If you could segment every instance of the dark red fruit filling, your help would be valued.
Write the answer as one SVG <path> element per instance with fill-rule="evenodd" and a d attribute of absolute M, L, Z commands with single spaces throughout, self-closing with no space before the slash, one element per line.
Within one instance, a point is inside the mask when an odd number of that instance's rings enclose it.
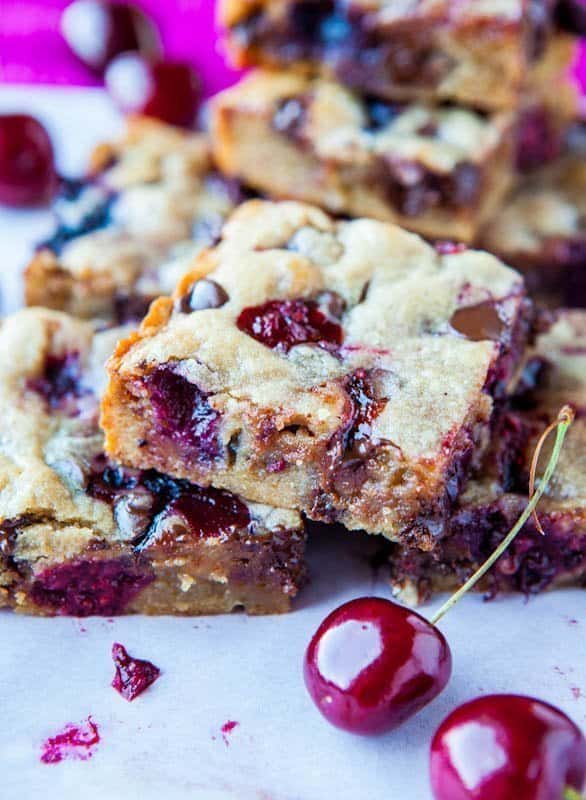
<path fill-rule="evenodd" d="M 366 370 L 359 370 L 344 379 L 343 386 L 351 400 L 350 412 L 344 434 L 345 452 L 364 450 L 363 445 L 370 440 L 372 423 L 385 406 L 387 402 L 387 398 L 379 399 L 375 397 L 371 377 Z"/>
<path fill-rule="evenodd" d="M 178 373 L 170 366 L 161 366 L 154 370 L 145 381 L 151 401 L 157 432 L 181 446 L 190 457 L 202 463 L 209 463 L 219 458 L 222 453 L 222 447 L 219 437 L 219 426 L 221 414 L 213 408 L 208 401 L 209 395 Z"/>
<path fill-rule="evenodd" d="M 112 657 L 115 667 L 115 675 L 111 686 L 122 695 L 126 700 L 131 701 L 141 694 L 151 685 L 155 682 L 160 675 L 160 669 L 150 661 L 134 658 L 130 656 L 124 646 L 115 642 L 112 647 Z"/>
<path fill-rule="evenodd" d="M 19 207 L 37 205 L 48 202 L 57 185 L 52 144 L 47 132 L 40 122 L 32 117 L 22 114 L 1 114 L 0 119 L 0 205 Z"/>
<path fill-rule="evenodd" d="M 523 111 L 518 125 L 517 136 L 517 168 L 522 171 L 528 171 L 539 167 L 558 156 L 561 148 L 560 137 L 553 125 L 549 112 L 541 106 Z"/>
<path fill-rule="evenodd" d="M 85 723 L 78 725 L 67 725 L 63 732 L 49 738 L 43 743 L 41 757 L 41 761 L 46 764 L 58 763 L 67 758 L 86 760 L 92 756 L 94 747 L 100 742 L 100 736 L 98 726 L 89 716 Z"/>
<path fill-rule="evenodd" d="M 174 125 L 190 127 L 194 123 L 200 100 L 201 93 L 199 80 L 189 63 L 165 61 L 147 61 L 138 54 L 126 53 L 115 58 L 108 67 L 105 75 L 106 85 L 114 100 L 123 113 L 140 114 L 157 118 Z"/>
<path fill-rule="evenodd" d="M 58 194 L 53 205 L 53 210 L 57 224 L 55 232 L 50 238 L 42 242 L 39 246 L 48 248 L 59 255 L 68 242 L 78 237 L 106 227 L 111 221 L 111 210 L 116 195 L 95 183 L 85 181 L 66 179 L 61 179 Z"/>
<path fill-rule="evenodd" d="M 43 374 L 39 378 L 30 379 L 27 383 L 27 388 L 43 397 L 51 409 L 58 409 L 63 408 L 67 401 L 76 399 L 90 393 L 89 389 L 84 389 L 81 384 L 81 368 L 79 352 L 70 352 L 60 356 L 50 355 L 46 357 Z"/>
<path fill-rule="evenodd" d="M 53 611 L 57 614 L 82 617 L 93 616 L 112 616 L 123 613 L 140 592 L 154 580 L 154 576 L 143 570 L 131 557 L 110 560 L 94 561 L 83 560 L 48 568 L 36 576 L 30 591 L 31 600 L 39 606 Z"/>
<path fill-rule="evenodd" d="M 87 67 L 100 74 L 114 57 L 125 52 L 138 51 L 152 55 L 157 53 L 159 49 L 158 35 L 155 28 L 145 15 L 134 5 L 118 2 L 105 2 L 101 0 L 79 0 L 68 6 L 61 19 L 61 30 L 66 41 L 73 52 Z"/>
<path fill-rule="evenodd" d="M 248 509 L 238 498 L 227 492 L 211 488 L 203 488 L 181 480 L 176 480 L 152 470 L 142 472 L 111 465 L 103 456 L 95 461 L 86 490 L 90 495 L 110 504 L 114 507 L 116 519 L 124 534 L 131 538 L 135 547 L 139 550 L 152 546 L 172 547 L 194 537 L 225 536 L 247 529 L 251 521 Z"/>
<path fill-rule="evenodd" d="M 335 350 L 343 343 L 343 331 L 340 325 L 327 317 L 316 301 L 301 299 L 293 300 L 273 300 L 259 306 L 246 308 L 240 314 L 237 321 L 238 328 L 266 346 L 286 354 L 292 347 L 302 344 L 313 343 L 327 350 Z"/>

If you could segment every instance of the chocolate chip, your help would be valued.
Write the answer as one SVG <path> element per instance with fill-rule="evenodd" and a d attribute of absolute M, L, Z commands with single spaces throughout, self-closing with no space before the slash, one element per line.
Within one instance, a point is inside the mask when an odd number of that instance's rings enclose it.
<path fill-rule="evenodd" d="M 307 100 L 300 98 L 289 98 L 279 103 L 277 109 L 273 117 L 272 124 L 273 128 L 278 132 L 291 137 L 299 136 L 305 121 Z"/>
<path fill-rule="evenodd" d="M 346 308 L 346 303 L 343 297 L 336 292 L 332 291 L 325 291 L 320 293 L 316 299 L 321 310 L 330 318 L 336 320 L 341 320 L 341 319 Z"/>
<path fill-rule="evenodd" d="M 218 284 L 214 281 L 204 278 L 195 282 L 191 287 L 177 302 L 177 308 L 180 312 L 185 313 L 221 307 L 228 302 L 229 296 L 225 290 Z"/>
<path fill-rule="evenodd" d="M 453 315 L 450 321 L 451 327 L 472 341 L 492 340 L 497 341 L 501 338 L 506 326 L 500 317 L 497 309 L 492 301 L 487 301 L 476 305 L 458 309 Z"/>

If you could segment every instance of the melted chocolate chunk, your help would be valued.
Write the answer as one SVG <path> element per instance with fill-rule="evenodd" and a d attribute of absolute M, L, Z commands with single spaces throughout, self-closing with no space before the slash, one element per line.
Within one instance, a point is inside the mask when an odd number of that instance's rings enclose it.
<path fill-rule="evenodd" d="M 351 404 L 351 408 L 344 435 L 344 449 L 346 453 L 357 452 L 362 455 L 367 453 L 367 444 L 370 439 L 372 422 L 384 408 L 387 402 L 386 398 L 380 399 L 375 396 L 373 384 L 369 372 L 361 368 L 354 373 L 345 377 L 342 385 L 349 397 Z"/>
<path fill-rule="evenodd" d="M 219 284 L 209 279 L 203 278 L 196 281 L 186 293 L 179 298 L 176 304 L 177 309 L 183 313 L 189 313 L 209 309 L 219 308 L 226 304 L 229 300 L 229 295 Z"/>
<path fill-rule="evenodd" d="M 506 326 L 502 320 L 493 301 L 488 301 L 476 305 L 458 309 L 452 316 L 450 323 L 451 327 L 472 341 L 480 341 L 487 340 L 499 341 L 506 330 Z"/>
<path fill-rule="evenodd" d="M 286 353 L 294 346 L 302 344 L 313 343 L 325 349 L 335 350 L 343 343 L 343 331 L 340 325 L 330 320 L 314 300 L 296 299 L 294 300 L 273 300 L 259 306 L 245 308 L 240 314 L 237 321 L 238 328 L 267 347 Z"/>

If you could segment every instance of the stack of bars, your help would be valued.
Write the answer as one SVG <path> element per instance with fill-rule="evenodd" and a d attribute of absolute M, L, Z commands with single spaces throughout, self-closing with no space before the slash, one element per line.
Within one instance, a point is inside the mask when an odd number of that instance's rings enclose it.
<path fill-rule="evenodd" d="M 395 592 L 414 604 L 467 578 L 502 539 L 528 502 L 530 457 L 541 434 L 566 402 L 577 411 L 560 464 L 539 511 L 545 538 L 531 522 L 481 585 L 484 590 L 533 593 L 557 584 L 586 584 L 586 310 L 536 311 L 526 286 L 553 305 L 577 299 L 584 280 L 584 166 L 579 140 L 566 135 L 574 110 L 564 78 L 574 41 L 556 28 L 551 3 L 449 3 L 442 0 L 321 2 L 232 0 L 220 4 L 232 50 L 240 61 L 287 70 L 254 73 L 212 101 L 212 138 L 145 119 L 131 120 L 123 140 L 98 147 L 85 180 L 66 183 L 56 203 L 54 236 L 39 246 L 24 276 L 27 308 L 0 323 L 0 604 L 33 614 L 181 614 L 286 611 L 306 580 L 305 539 L 335 525 L 341 538 L 359 530 L 379 536 Z"/>
<path fill-rule="evenodd" d="M 523 0 L 456 2 L 452 0 L 221 0 L 220 7 L 232 55 L 238 66 L 261 66 L 216 102 L 213 124 L 216 155 L 222 169 L 269 196 L 312 202 L 336 214 L 368 217 L 393 222 L 433 240 L 458 240 L 498 254 L 505 262 L 528 273 L 529 289 L 550 302 L 586 306 L 586 245 L 585 241 L 586 151 L 569 131 L 576 114 L 576 93 L 569 77 L 578 39 L 572 33 L 571 1 Z"/>

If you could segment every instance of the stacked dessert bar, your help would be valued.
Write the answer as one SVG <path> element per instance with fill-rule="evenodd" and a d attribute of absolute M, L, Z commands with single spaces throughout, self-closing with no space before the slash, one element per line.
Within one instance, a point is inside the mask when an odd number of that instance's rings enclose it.
<path fill-rule="evenodd" d="M 121 141 L 99 145 L 93 154 L 88 174 L 83 180 L 65 182 L 54 205 L 56 224 L 53 236 L 40 245 L 25 274 L 26 303 L 62 310 L 84 318 L 101 318 L 110 323 L 141 319 L 153 299 L 165 292 L 170 292 L 197 253 L 216 239 L 226 216 L 245 196 L 237 182 L 222 175 L 213 165 L 207 136 L 200 132 L 192 133 L 146 118 L 129 119 L 126 133 Z"/>
<path fill-rule="evenodd" d="M 538 591 L 552 584 L 586 581 L 586 426 L 586 311 L 560 311 L 538 322 L 525 288 L 555 303 L 580 305 L 586 251 L 584 145 L 566 137 L 574 101 L 565 77 L 574 48 L 563 3 L 518 0 L 457 3 L 446 0 L 224 0 L 219 4 L 232 52 L 241 64 L 261 66 L 211 104 L 212 137 L 144 119 L 130 120 L 123 140 L 98 147 L 85 180 L 65 183 L 55 205 L 56 231 L 36 252 L 25 274 L 26 309 L 0 322 L 0 604 L 34 614 L 215 613 L 243 607 L 250 613 L 285 612 L 306 578 L 304 551 L 307 520 L 377 535 L 388 541 L 393 587 L 415 602 L 466 577 L 504 536 L 528 500 L 528 468 L 535 443 L 562 404 L 570 402 L 578 413 L 559 470 L 540 511 L 545 539 L 529 524 L 483 585 L 490 590 Z M 270 199 L 249 200 L 254 191 Z"/>
<path fill-rule="evenodd" d="M 125 330 L 115 328 L 99 332 L 94 324 L 50 309 L 30 308 L 5 319 L 0 327 L 0 416 L 3 425 L 0 440 L 0 605 L 38 615 L 193 614 L 228 612 L 242 606 L 250 613 L 285 612 L 304 579 L 304 533 L 298 513 L 246 501 L 227 491 L 203 487 L 150 470 L 138 470 L 110 462 L 104 453 L 103 436 L 98 424 L 100 398 L 105 380 L 104 362 Z"/>
<path fill-rule="evenodd" d="M 574 111 L 574 96 L 566 75 L 574 57 L 576 38 L 560 26 L 570 20 L 561 3 L 544 0 L 457 2 L 446 0 L 224 0 L 219 4 L 231 52 L 239 65 L 260 67 L 218 98 L 213 113 L 215 154 L 222 170 L 270 196 L 313 202 L 337 214 L 372 217 L 397 223 L 429 238 L 475 242 L 483 226 L 492 218 L 515 183 L 517 166 L 531 167 L 555 156 Z"/>

